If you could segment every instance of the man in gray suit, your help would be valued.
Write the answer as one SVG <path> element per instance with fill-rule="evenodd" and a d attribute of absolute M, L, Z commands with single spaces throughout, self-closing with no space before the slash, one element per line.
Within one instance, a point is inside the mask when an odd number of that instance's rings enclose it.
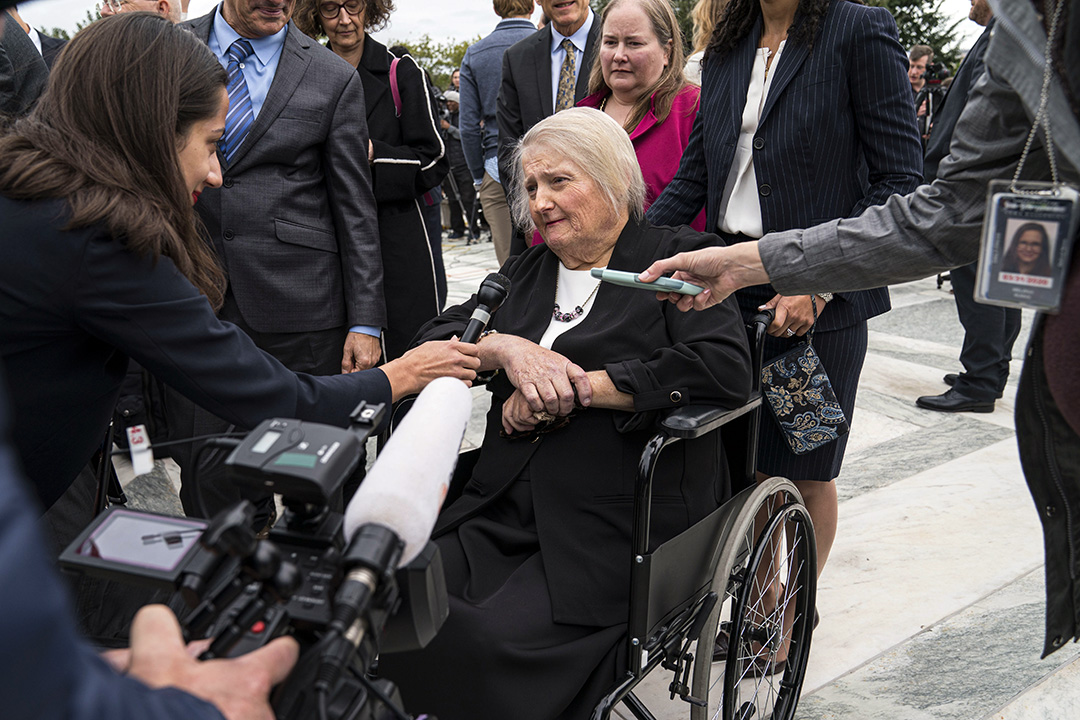
<path fill-rule="evenodd" d="M 385 322 L 381 255 L 374 198 L 366 158 L 368 140 L 361 80 L 350 65 L 296 29 L 289 20 L 296 0 L 226 0 L 217 8 L 187 25 L 205 41 L 229 73 L 230 112 L 220 150 L 223 161 L 223 187 L 207 189 L 195 204 L 227 273 L 229 285 L 221 317 L 240 326 L 264 349 L 293 370 L 323 375 L 372 368 L 380 357 L 379 335 Z M 224 429 L 186 402 L 170 401 L 170 433 L 177 438 Z M 238 497 L 225 480 L 200 483 L 210 513 Z M 172 409 L 180 404 L 180 417 Z"/>
<path fill-rule="evenodd" d="M 0 129 L 29 112 L 45 88 L 48 78 L 48 67 L 30 39 L 21 28 L 19 23 L 5 11 L 0 11 Z"/>
<path fill-rule="evenodd" d="M 499 134 L 498 169 L 503 187 L 509 197 L 513 174 L 511 156 L 515 143 L 536 123 L 562 109 L 572 106 L 586 95 L 590 71 L 600 42 L 600 24 L 589 6 L 588 0 L 535 0 L 550 21 L 543 29 L 508 48 L 503 55 L 502 78 L 497 107 L 497 121 Z M 510 256 L 525 250 L 526 245 L 523 236 L 516 235 L 511 244 Z M 573 47 L 573 52 L 566 52 L 567 45 Z"/>

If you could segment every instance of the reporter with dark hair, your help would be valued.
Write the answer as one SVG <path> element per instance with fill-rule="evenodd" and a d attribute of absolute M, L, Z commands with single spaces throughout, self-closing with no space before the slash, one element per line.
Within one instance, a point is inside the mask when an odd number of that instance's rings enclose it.
<path fill-rule="evenodd" d="M 216 320 L 212 310 L 221 304 L 224 278 L 200 232 L 191 206 L 203 188 L 222 182 L 215 146 L 226 124 L 225 73 L 211 53 L 191 34 L 149 14 L 122 14 L 83 30 L 58 64 L 51 85 L 35 112 L 0 141 L 0 272 L 0 351 L 12 380 L 17 447 L 46 507 L 61 493 L 101 440 L 128 354 L 195 401 L 244 428 L 273 415 L 343 424 L 360 399 L 382 402 L 417 391 L 431 379 L 444 373 L 471 380 L 474 350 L 459 344 L 428 348 L 377 369 L 347 375 L 314 377 L 290 371 L 258 349 L 233 325 Z"/>
<path fill-rule="evenodd" d="M 191 33 L 149 13 L 126 13 L 92 24 L 72 41 L 51 76 L 49 88 L 32 114 L 0 140 L 0 338 L 0 355 L 10 378 L 17 451 L 42 505 L 48 509 L 69 487 L 101 443 L 130 357 L 206 410 L 246 429 L 271 416 L 292 417 L 344 426 L 359 400 L 388 403 L 445 374 L 470 381 L 478 364 L 474 347 L 453 341 L 423 346 L 380 368 L 349 374 L 316 377 L 289 371 L 232 324 L 218 320 L 214 311 L 223 301 L 224 277 L 200 231 L 192 206 L 203 188 L 222 183 L 216 144 L 227 126 L 226 74 L 210 50 Z M 90 518 L 69 517 L 55 539 L 62 544 Z"/>

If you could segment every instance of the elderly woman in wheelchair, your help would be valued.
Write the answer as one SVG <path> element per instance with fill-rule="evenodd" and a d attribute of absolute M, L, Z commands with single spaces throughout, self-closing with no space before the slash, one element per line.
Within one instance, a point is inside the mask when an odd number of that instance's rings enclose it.
<path fill-rule="evenodd" d="M 639 458 L 661 411 L 693 403 L 730 408 L 742 406 L 751 394 L 752 374 L 746 331 L 731 299 L 701 313 L 682 313 L 650 292 L 601 283 L 588 272 L 594 267 L 639 271 L 657 259 L 717 241 L 687 228 L 652 227 L 643 219 L 644 184 L 628 134 L 605 114 L 580 107 L 550 116 L 527 133 L 520 145 L 512 206 L 518 224 L 537 228 L 545 242 L 508 261 L 502 271 L 512 282 L 510 294 L 477 344 L 492 401 L 481 451 L 460 496 L 445 508 L 433 535 L 442 552 L 450 600 L 450 617 L 426 650 L 381 658 L 380 673 L 398 683 L 408 708 L 437 715 L 441 720 L 585 718 L 626 667 L 628 599 L 635 475 Z M 651 522 L 653 545 L 671 538 L 716 510 L 730 495 L 729 475 L 718 433 L 679 445 L 655 476 Z M 442 314 L 421 330 L 416 342 L 460 336 L 475 305 L 475 298 Z"/>

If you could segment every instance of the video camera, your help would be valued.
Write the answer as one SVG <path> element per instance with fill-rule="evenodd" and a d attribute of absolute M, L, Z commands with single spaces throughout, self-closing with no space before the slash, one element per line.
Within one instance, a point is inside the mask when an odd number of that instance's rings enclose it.
<path fill-rule="evenodd" d="M 927 85 L 935 85 L 940 86 L 944 80 L 948 77 L 949 73 L 943 63 L 938 62 L 928 64 L 923 74 L 923 78 Z"/>
<path fill-rule="evenodd" d="M 377 654 L 421 649 L 433 638 L 449 613 L 440 553 L 429 537 L 450 479 L 471 406 L 471 394 L 463 383 L 445 377 L 428 385 L 399 426 L 344 514 L 330 509 L 332 499 L 355 469 L 366 440 L 382 422 L 385 407 L 360 403 L 347 429 L 289 419 L 268 419 L 241 440 L 217 440 L 232 450 L 224 463 L 238 485 L 281 493 L 285 512 L 266 540 L 257 540 L 251 528 L 254 507 L 244 500 L 207 521 L 112 508 L 102 514 L 61 554 L 61 565 L 67 570 L 174 591 L 171 602 L 188 640 L 213 638 L 202 658 L 233 657 L 249 652 L 286 633 L 296 637 L 302 649 L 298 664 L 270 699 L 279 720 L 358 720 L 407 719 L 397 689 L 388 681 L 367 676 Z"/>

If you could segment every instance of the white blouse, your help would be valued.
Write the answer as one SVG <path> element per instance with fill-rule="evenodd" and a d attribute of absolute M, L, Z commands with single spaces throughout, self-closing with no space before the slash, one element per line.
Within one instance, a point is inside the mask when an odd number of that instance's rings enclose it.
<path fill-rule="evenodd" d="M 591 276 L 590 270 L 569 270 L 560 262 L 558 268 L 558 279 L 556 296 L 553 302 L 559 303 L 561 313 L 571 313 L 579 304 L 584 309 L 582 315 L 568 322 L 561 322 L 551 318 L 547 329 L 538 344 L 550 350 L 554 342 L 561 334 L 581 323 L 591 310 L 594 304 L 596 292 L 601 281 Z"/>
<path fill-rule="evenodd" d="M 759 120 L 786 41 L 781 42 L 766 72 L 767 63 L 770 52 L 769 48 L 758 48 L 755 58 L 743 112 L 741 130 L 730 171 L 724 188 L 717 226 L 723 232 L 760 238 L 763 234 L 758 184 L 753 164 L 753 140 L 758 127 Z"/>

